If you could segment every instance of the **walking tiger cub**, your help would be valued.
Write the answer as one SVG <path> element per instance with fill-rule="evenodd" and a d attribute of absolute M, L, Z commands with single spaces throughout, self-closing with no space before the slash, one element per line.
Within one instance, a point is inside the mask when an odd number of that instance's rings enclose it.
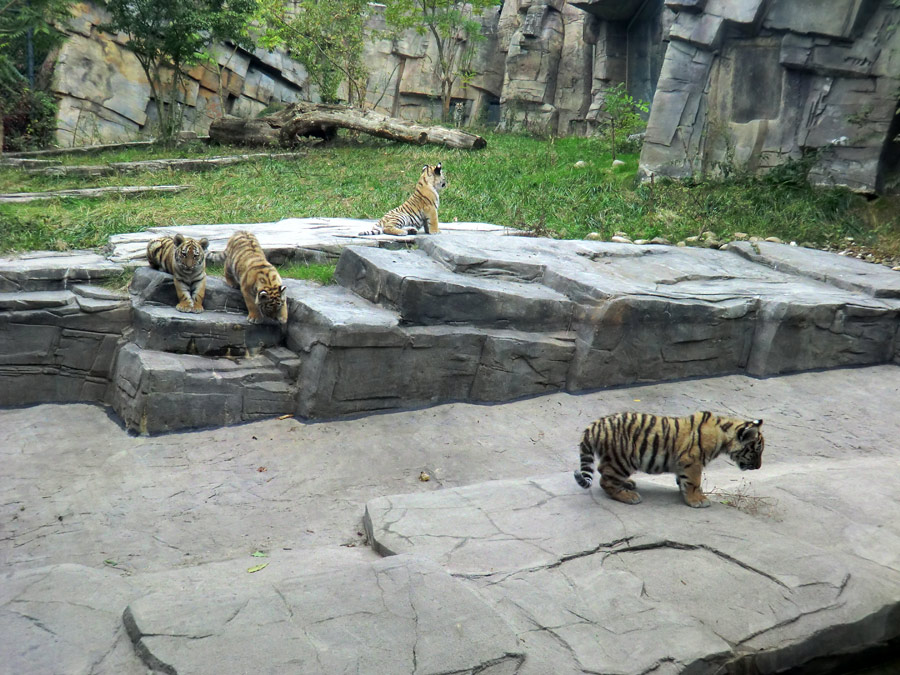
<path fill-rule="evenodd" d="M 763 420 L 748 421 L 736 418 L 717 416 L 709 412 L 698 412 L 686 417 L 667 417 L 626 411 L 600 418 L 585 429 L 580 445 L 580 469 L 574 472 L 576 482 L 585 490 L 592 485 L 595 456 L 601 477 L 600 484 L 610 498 L 629 504 L 638 504 L 641 498 L 629 476 L 637 470 L 652 474 L 674 472 L 685 502 L 692 507 L 706 507 L 711 504 L 701 489 L 702 470 L 707 463 L 722 453 L 727 454 L 742 470 L 759 469 L 765 441 L 760 429 Z"/>
<path fill-rule="evenodd" d="M 275 267 L 268 262 L 258 240 L 251 232 L 237 231 L 230 238 L 226 247 L 224 273 L 225 281 L 232 287 L 241 289 L 248 311 L 248 322 L 255 324 L 261 323 L 264 317 L 276 319 L 284 325 L 288 317 L 286 293 L 287 289 Z"/>
<path fill-rule="evenodd" d="M 151 267 L 172 274 L 178 300 L 176 310 L 189 313 L 202 313 L 206 287 L 206 255 L 209 243 L 206 238 L 198 240 L 177 233 L 174 237 L 166 236 L 149 241 L 147 248 L 147 257 Z"/>
<path fill-rule="evenodd" d="M 446 176 L 442 171 L 442 163 L 432 166 L 428 165 L 424 166 L 420 177 L 411 196 L 400 206 L 391 210 L 380 219 L 374 229 L 360 233 L 360 236 L 382 234 L 397 235 L 416 234 L 419 227 L 423 227 L 427 234 L 439 234 L 438 212 L 439 202 L 439 192 L 447 186 Z"/>

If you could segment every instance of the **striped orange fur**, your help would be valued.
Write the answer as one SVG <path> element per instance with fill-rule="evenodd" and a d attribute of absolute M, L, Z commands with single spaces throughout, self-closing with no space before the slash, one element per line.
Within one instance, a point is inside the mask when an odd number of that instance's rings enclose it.
<path fill-rule="evenodd" d="M 226 282 L 233 287 L 241 289 L 248 311 L 248 321 L 255 324 L 262 322 L 264 317 L 276 319 L 283 324 L 287 322 L 288 314 L 286 293 L 287 289 L 275 267 L 268 262 L 258 240 L 252 233 L 245 231 L 237 231 L 230 238 L 226 247 L 224 277 Z"/>
<path fill-rule="evenodd" d="M 584 430 L 580 446 L 580 469 L 575 471 L 575 481 L 586 490 L 592 484 L 595 457 L 601 477 L 600 485 L 612 499 L 631 504 L 639 503 L 641 498 L 629 476 L 636 471 L 657 474 L 667 472 L 676 474 L 676 480 L 686 503 L 693 507 L 706 507 L 711 504 L 701 489 L 702 468 L 720 454 L 726 454 L 743 470 L 760 468 L 765 443 L 761 431 L 762 420 L 746 420 L 701 412 L 685 417 L 670 417 L 631 412 L 622 412 L 603 417 L 595 421 Z"/>
<path fill-rule="evenodd" d="M 360 236 L 383 234 L 398 235 L 415 234 L 421 226 L 427 234 L 439 234 L 438 212 L 440 191 L 447 186 L 446 176 L 442 169 L 442 163 L 433 166 L 425 165 L 412 194 L 401 206 L 393 209 L 383 216 L 372 230 L 361 232 Z"/>
<path fill-rule="evenodd" d="M 198 240 L 178 234 L 173 237 L 167 236 L 149 241 L 147 248 L 147 258 L 151 267 L 172 274 L 178 301 L 175 310 L 191 313 L 202 313 L 206 287 L 206 255 L 209 243 L 206 237 Z"/>

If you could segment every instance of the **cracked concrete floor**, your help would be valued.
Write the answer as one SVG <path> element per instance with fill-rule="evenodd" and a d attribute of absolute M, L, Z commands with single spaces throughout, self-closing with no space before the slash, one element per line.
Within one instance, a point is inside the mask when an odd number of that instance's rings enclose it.
<path fill-rule="evenodd" d="M 74 563 L 131 577 L 248 556 L 253 551 L 277 552 L 342 546 L 355 549 L 363 560 L 379 557 L 366 546 L 362 518 L 367 501 L 387 495 L 421 494 L 501 479 L 519 479 L 571 471 L 576 465 L 580 431 L 594 418 L 617 410 L 630 409 L 678 415 L 702 408 L 765 419 L 766 450 L 761 472 L 742 473 L 720 458 L 707 470 L 707 490 L 750 496 L 763 511 L 735 516 L 753 523 L 745 538 L 772 532 L 783 538 L 800 531 L 805 542 L 866 561 L 882 571 L 881 582 L 896 585 L 900 568 L 900 489 L 895 488 L 900 464 L 900 369 L 896 365 L 801 374 L 763 380 L 733 376 L 622 388 L 580 395 L 557 394 L 499 405 L 456 404 L 349 420 L 305 423 L 293 419 L 271 420 L 234 427 L 149 438 L 129 436 L 99 407 L 87 405 L 50 405 L 0 410 L 0 457 L 3 479 L 0 489 L 0 560 L 8 574 L 23 574 L 45 566 Z M 681 504 L 668 480 L 638 476 L 646 502 L 634 509 L 661 509 L 683 522 L 694 512 Z M 710 509 L 720 521 L 735 511 L 720 503 Z M 497 587 L 483 594 L 493 604 L 503 604 Z M 582 500 L 584 510 L 596 509 L 596 495 Z"/>

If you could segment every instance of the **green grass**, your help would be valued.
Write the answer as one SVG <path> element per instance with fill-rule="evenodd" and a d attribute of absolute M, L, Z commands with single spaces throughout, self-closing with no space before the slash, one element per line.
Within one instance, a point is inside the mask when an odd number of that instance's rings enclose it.
<path fill-rule="evenodd" d="M 278 271 L 282 278 L 289 279 L 295 279 L 313 281 L 323 285 L 331 284 L 336 266 L 336 263 L 290 263 L 277 267 Z M 224 273 L 224 268 L 223 264 L 207 264 L 207 274 L 211 276 L 216 276 L 221 277 Z"/>
<path fill-rule="evenodd" d="M 871 203 L 844 190 L 817 190 L 791 180 L 774 178 L 688 184 L 659 181 L 653 186 L 636 184 L 638 155 L 619 155 L 626 165 L 614 170 L 602 140 L 595 138 L 540 139 L 521 135 L 488 133 L 486 150 L 470 151 L 398 144 L 367 137 L 340 136 L 334 143 L 309 146 L 305 156 L 290 160 L 261 160 L 205 173 L 149 173 L 90 179 L 28 176 L 12 169 L 0 169 L 0 193 L 114 185 L 191 184 L 194 189 L 178 194 L 126 198 L 49 200 L 38 203 L 0 206 L 0 251 L 93 248 L 104 246 L 109 235 L 160 226 L 214 223 L 250 223 L 276 221 L 288 217 L 332 216 L 375 219 L 407 198 L 423 164 L 443 161 L 450 183 L 441 198 L 441 221 L 483 221 L 563 238 L 581 238 L 593 231 L 606 238 L 621 230 L 633 238 L 664 236 L 673 242 L 708 230 L 727 240 L 734 231 L 824 245 L 853 235 L 858 242 L 900 248 L 900 210 L 882 200 Z M 199 156 L 188 147 L 175 151 L 128 150 L 89 157 L 91 163 L 165 156 Z M 242 152 L 233 148 L 202 147 L 201 156 Z M 587 164 L 582 169 L 574 166 L 581 159 Z"/>

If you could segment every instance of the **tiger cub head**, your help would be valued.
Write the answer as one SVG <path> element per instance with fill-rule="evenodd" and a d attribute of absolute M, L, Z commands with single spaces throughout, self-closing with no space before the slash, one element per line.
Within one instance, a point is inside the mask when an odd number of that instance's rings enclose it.
<path fill-rule="evenodd" d="M 274 283 L 267 281 L 257 287 L 256 301 L 258 308 L 263 315 L 271 318 L 278 319 L 281 313 L 286 300 L 287 287 L 278 283 Z"/>
<path fill-rule="evenodd" d="M 176 269 L 186 273 L 192 272 L 199 268 L 201 270 L 205 268 L 206 255 L 209 244 L 208 240 L 205 238 L 198 240 L 178 234 L 173 237 L 174 247 L 174 262 Z"/>
<path fill-rule="evenodd" d="M 426 184 L 433 188 L 437 192 L 439 192 L 447 186 L 446 174 L 442 170 L 442 163 L 439 163 L 433 166 L 427 165 L 423 166 L 422 177 Z"/>
<path fill-rule="evenodd" d="M 761 430 L 762 420 L 753 420 L 738 424 L 733 430 L 733 435 L 726 450 L 728 454 L 741 470 L 754 470 L 761 468 L 761 459 L 764 448 L 764 440 Z"/>

